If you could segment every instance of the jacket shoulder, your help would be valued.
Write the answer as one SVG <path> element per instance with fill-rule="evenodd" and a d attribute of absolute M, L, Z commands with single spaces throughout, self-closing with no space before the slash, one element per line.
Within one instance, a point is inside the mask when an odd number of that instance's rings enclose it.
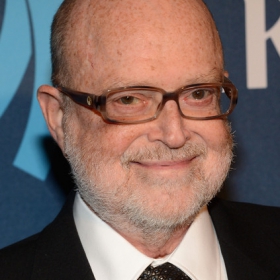
<path fill-rule="evenodd" d="M 276 207 L 264 206 L 247 203 L 231 202 L 218 199 L 214 199 L 208 206 L 209 211 L 219 242 L 226 266 L 229 279 L 279 279 L 280 271 L 279 267 L 280 259 L 280 208 Z"/>
<path fill-rule="evenodd" d="M 280 231 L 280 208 L 278 207 L 260 205 L 249 203 L 228 201 L 216 198 L 208 205 L 209 212 L 215 222 L 218 223 L 218 220 L 222 220 L 224 222 L 228 221 L 228 223 L 235 225 L 237 224 L 241 226 L 243 225 L 255 227 L 256 226 L 261 230 L 269 230 L 272 234 L 275 230 L 275 233 Z"/>
<path fill-rule="evenodd" d="M 72 211 L 75 193 L 71 193 L 62 209 L 53 222 L 48 225 L 39 233 L 15 244 L 0 250 L 0 278 L 5 279 L 14 280 L 18 279 L 25 280 L 43 280 L 56 279 L 60 280 L 73 279 L 94 280 L 94 277 L 82 246 L 76 229 Z"/>
<path fill-rule="evenodd" d="M 31 277 L 30 272 L 31 274 L 31 267 L 34 262 L 34 258 L 38 239 L 38 234 L 32 236 L 21 241 L 6 247 L 0 250 L 0 274 L 3 279 L 30 279 Z"/>

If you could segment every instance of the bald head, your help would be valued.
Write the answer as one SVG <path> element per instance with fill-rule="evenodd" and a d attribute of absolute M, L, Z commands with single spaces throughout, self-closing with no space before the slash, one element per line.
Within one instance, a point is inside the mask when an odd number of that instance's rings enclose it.
<path fill-rule="evenodd" d="M 155 74 L 164 74 L 164 68 L 169 67 L 172 72 L 178 63 L 184 61 L 185 69 L 194 69 L 194 75 L 210 75 L 216 68 L 218 72 L 223 70 L 222 49 L 218 33 L 211 15 L 203 2 L 198 0 L 153 0 L 149 1 L 139 0 L 65 0 L 55 17 L 52 30 L 53 84 L 60 84 L 82 90 L 98 90 L 107 85 L 134 82 L 129 80 L 128 73 L 132 71 L 133 65 L 154 70 Z M 202 60 L 207 64 L 209 69 L 203 73 L 199 73 Z M 127 73 L 119 73 L 121 77 L 116 74 L 120 68 L 125 69 Z M 146 82 L 144 76 L 139 83 Z M 82 81 L 83 87 L 79 87 Z"/>

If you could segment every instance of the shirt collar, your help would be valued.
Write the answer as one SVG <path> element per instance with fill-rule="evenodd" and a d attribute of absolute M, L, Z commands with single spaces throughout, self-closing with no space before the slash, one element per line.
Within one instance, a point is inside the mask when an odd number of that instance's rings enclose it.
<path fill-rule="evenodd" d="M 75 199 L 73 211 L 75 222 L 80 239 L 86 255 L 93 272 L 96 280 L 137 280 L 146 267 L 150 265 L 157 266 L 167 261 L 172 263 L 178 267 L 190 276 L 194 280 L 226 279 L 225 268 L 217 239 L 212 222 L 206 207 L 203 208 L 190 227 L 182 241 L 172 254 L 162 259 L 153 259 L 148 257 L 140 252 L 125 239 L 93 213 L 82 200 L 78 193 Z"/>

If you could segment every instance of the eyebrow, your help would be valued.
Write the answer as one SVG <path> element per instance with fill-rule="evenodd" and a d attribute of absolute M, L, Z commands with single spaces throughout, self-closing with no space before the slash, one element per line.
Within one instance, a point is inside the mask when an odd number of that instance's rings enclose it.
<path fill-rule="evenodd" d="M 188 85 L 204 83 L 222 82 L 223 73 L 222 75 L 221 71 L 222 70 L 215 67 L 214 67 L 206 74 L 201 74 L 197 76 L 194 78 L 186 80 L 186 82 L 180 86 L 178 88 Z M 149 81 L 142 80 L 141 82 L 137 81 L 138 82 L 129 81 L 121 78 L 116 81 L 110 84 L 110 86 L 106 86 L 104 90 L 101 92 L 104 92 L 112 90 L 118 88 L 134 86 L 144 86 L 159 87 Z"/>
<path fill-rule="evenodd" d="M 219 82 L 221 82 L 223 78 L 223 72 L 219 69 L 215 67 L 209 71 L 210 72 L 206 74 L 202 74 L 198 76 L 193 79 L 192 80 L 192 84 L 201 83 Z"/>

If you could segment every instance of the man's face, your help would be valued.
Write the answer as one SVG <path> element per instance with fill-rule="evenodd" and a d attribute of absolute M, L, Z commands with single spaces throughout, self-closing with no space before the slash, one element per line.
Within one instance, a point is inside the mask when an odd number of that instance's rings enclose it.
<path fill-rule="evenodd" d="M 148 231 L 171 228 L 191 221 L 195 213 L 216 194 L 227 174 L 231 160 L 232 141 L 227 124 L 224 120 L 197 121 L 181 118 L 175 101 L 168 101 L 157 119 L 143 124 L 127 125 L 108 124 L 98 115 L 77 105 L 65 116 L 65 151 L 71 164 L 82 196 L 89 206 L 103 219 L 117 229 L 121 226 L 131 230 L 135 227 Z M 201 82 L 217 82 L 221 80 L 223 73 L 221 54 L 211 28 L 208 24 L 206 15 L 202 13 L 199 5 L 195 3 L 171 4 L 167 1 L 161 1 L 162 5 L 155 10 L 153 2 L 139 4 L 132 14 L 123 7 L 117 6 L 123 13 L 118 17 L 118 10 L 112 13 L 110 21 L 102 25 L 97 44 L 90 41 L 94 37 L 90 29 L 83 37 L 88 38 L 87 47 L 83 48 L 83 72 L 78 71 L 75 89 L 100 94 L 104 90 L 122 86 L 145 85 L 160 87 L 167 91 L 173 91 L 183 86 Z"/>

